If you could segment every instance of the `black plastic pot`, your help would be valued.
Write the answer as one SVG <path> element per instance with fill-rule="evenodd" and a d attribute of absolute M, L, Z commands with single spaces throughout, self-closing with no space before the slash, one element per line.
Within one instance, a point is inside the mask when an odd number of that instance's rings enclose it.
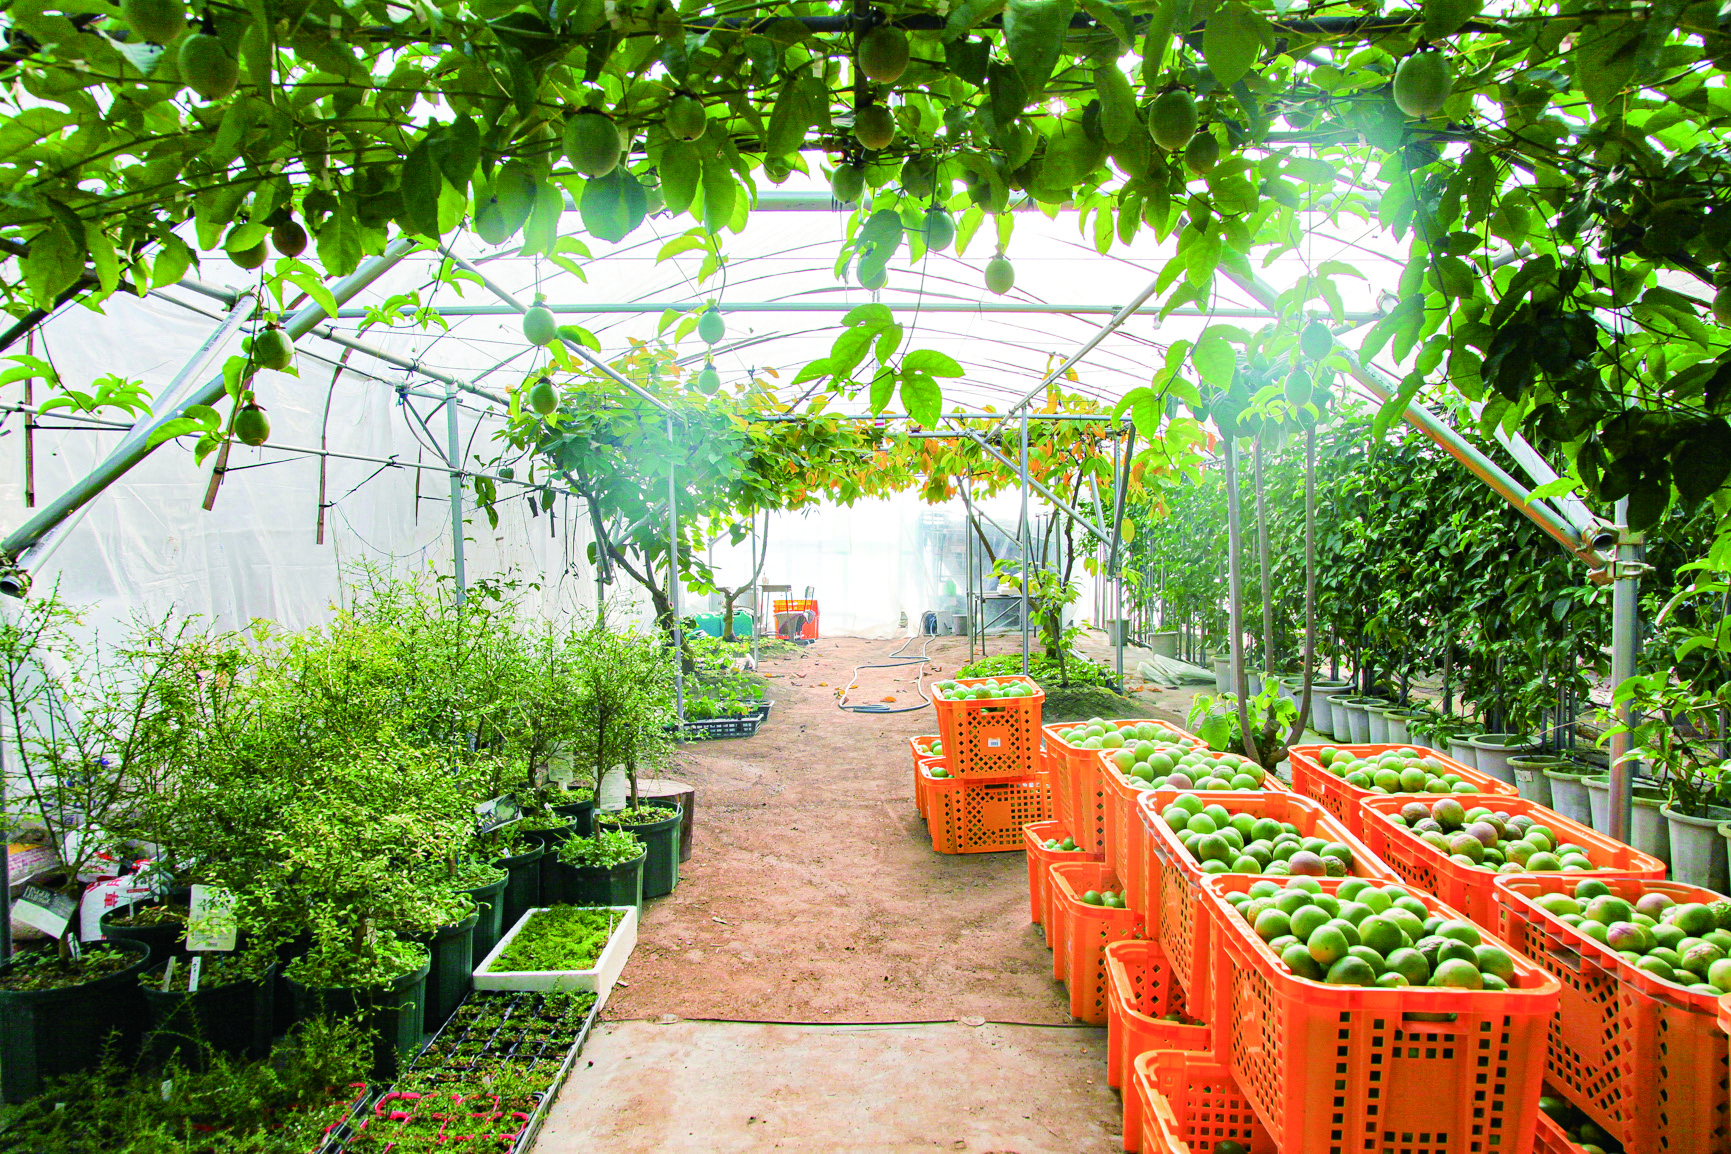
<path fill-rule="evenodd" d="M 274 1019 L 274 995 L 277 966 L 273 963 L 261 977 L 197 990 L 164 992 L 146 985 L 143 989 L 148 1025 L 147 1043 L 153 1056 L 164 1061 L 177 1053 L 182 1063 L 193 1069 L 203 1069 L 207 1049 L 255 1060 L 269 1055 Z M 144 973 L 160 978 L 161 959 Z"/>
<path fill-rule="evenodd" d="M 133 927 L 116 925 L 110 920 L 130 915 L 133 910 L 163 904 L 155 900 L 147 900 L 116 907 L 101 914 L 99 925 L 102 935 L 109 940 L 142 942 L 149 947 L 154 962 L 164 961 L 171 956 L 185 956 L 184 937 L 185 923 Z M 171 894 L 169 904 L 188 904 L 190 897 L 190 890 L 177 894 Z"/>
<path fill-rule="evenodd" d="M 527 910 L 536 906 L 540 898 L 540 861 L 545 852 L 544 847 L 537 842 L 520 854 L 495 860 L 492 864 L 507 871 L 509 876 L 502 898 L 501 935 L 517 922 Z"/>
<path fill-rule="evenodd" d="M 474 898 L 478 906 L 478 919 L 473 931 L 472 942 L 472 954 L 477 961 L 487 955 L 503 934 L 503 894 L 509 882 L 509 874 L 503 870 L 498 880 L 487 885 L 458 891 Z"/>
<path fill-rule="evenodd" d="M 557 881 L 554 874 L 558 846 L 572 836 L 579 836 L 574 820 L 568 825 L 544 829 L 526 831 L 528 836 L 540 842 L 545 851 L 540 862 L 540 884 L 537 898 L 534 904 L 543 906 L 557 903 Z"/>
<path fill-rule="evenodd" d="M 308 932 L 303 932 L 295 938 L 277 946 L 272 998 L 273 1006 L 273 1033 L 278 1035 L 286 1033 L 298 1020 L 295 1000 L 286 975 L 287 966 L 293 961 L 305 955 L 312 945 L 312 935 Z"/>
<path fill-rule="evenodd" d="M 438 929 L 432 935 L 410 939 L 427 946 L 430 954 L 430 966 L 425 997 L 424 1032 L 435 1032 L 470 991 L 476 958 L 473 948 L 473 935 L 480 915 L 472 914 L 461 922 Z"/>
<path fill-rule="evenodd" d="M 122 970 L 83 984 L 53 991 L 0 991 L 0 1098 L 9 1103 L 21 1103 L 41 1093 L 46 1079 L 88 1068 L 98 1060 L 104 1042 L 112 1031 L 121 1031 L 120 1055 L 132 1054 L 143 1024 L 143 998 L 137 979 L 150 960 L 149 948 L 141 942 L 124 941 L 113 944 L 138 956 L 136 961 Z M 0 974 L 15 963 L 0 960 Z"/>
<path fill-rule="evenodd" d="M 595 801 L 593 793 L 588 800 L 552 806 L 552 812 L 573 818 L 575 825 L 575 836 L 590 837 L 593 831 L 592 821 L 595 808 Z"/>
<path fill-rule="evenodd" d="M 641 906 L 644 888 L 644 869 L 648 854 L 642 853 L 630 861 L 609 867 L 572 866 L 561 862 L 555 862 L 556 890 L 555 903 L 588 906 Z"/>
<path fill-rule="evenodd" d="M 364 1013 L 370 1027 L 375 1030 L 373 1080 L 393 1080 L 398 1070 L 400 1058 L 416 1051 L 422 1040 L 429 961 L 378 989 L 307 987 L 289 977 L 297 1020 L 320 1015 L 343 1017 Z"/>
<path fill-rule="evenodd" d="M 620 825 L 608 822 L 603 815 L 597 815 L 596 824 L 602 828 L 622 828 L 630 831 L 648 851 L 643 871 L 642 897 L 647 898 L 660 897 L 672 892 L 678 882 L 679 852 L 678 836 L 683 811 L 676 807 L 673 815 L 661 821 L 640 825 Z"/>

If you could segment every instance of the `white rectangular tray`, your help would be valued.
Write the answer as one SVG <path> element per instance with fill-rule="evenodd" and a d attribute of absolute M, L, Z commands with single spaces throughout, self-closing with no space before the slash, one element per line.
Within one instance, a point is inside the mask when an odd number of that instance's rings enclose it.
<path fill-rule="evenodd" d="M 597 996 L 597 1007 L 604 1005 L 612 986 L 621 973 L 634 949 L 637 937 L 638 911 L 635 906 L 609 907 L 621 917 L 594 967 L 586 970 L 554 971 L 489 971 L 489 967 L 502 953 L 530 919 L 548 907 L 530 908 L 473 971 L 473 985 L 476 990 L 534 991 L 561 990 L 593 990 Z"/>

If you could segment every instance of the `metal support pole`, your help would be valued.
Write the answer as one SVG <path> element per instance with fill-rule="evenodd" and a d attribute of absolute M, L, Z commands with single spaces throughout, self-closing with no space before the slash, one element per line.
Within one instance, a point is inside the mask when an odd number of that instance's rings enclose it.
<path fill-rule="evenodd" d="M 1030 487 L 1049 501 L 1057 508 L 1068 513 L 1097 536 L 1104 539 L 1109 536 L 1104 527 L 1091 520 L 1075 506 L 1058 495 L 1042 483 L 1027 476 L 1024 459 L 1022 470 L 1024 488 Z M 962 433 L 975 441 L 989 455 L 1007 467 L 1016 468 L 1016 464 L 986 441 L 975 430 L 963 429 Z M 1025 446 L 1028 417 L 1025 411 L 1021 416 Z"/>
<path fill-rule="evenodd" d="M 0 962 L 12 957 L 13 948 L 9 869 L 5 884 L 0 886 Z M 4 752 L 4 742 L 0 739 L 0 813 L 6 813 L 7 799 Z"/>
<path fill-rule="evenodd" d="M 181 416 L 187 407 L 194 404 L 212 405 L 225 394 L 225 380 L 220 373 L 182 396 L 168 397 L 175 387 L 165 390 L 164 405 L 136 423 L 122 441 L 97 468 L 0 541 L 0 556 L 11 559 L 11 570 L 0 578 L 0 593 L 23 597 L 29 590 L 28 552 L 55 528 L 151 453 L 150 436 L 169 421 Z M 332 296 L 339 305 L 355 296 L 419 246 L 417 241 L 401 238 L 390 243 L 381 255 L 367 260 L 353 273 L 331 285 Z M 291 316 L 282 327 L 291 340 L 306 334 L 326 315 L 321 306 L 311 302 Z M 243 303 L 224 323 L 239 326 L 255 305 Z M 187 379 L 195 373 L 182 370 Z"/>
<path fill-rule="evenodd" d="M 462 605 L 466 599 L 466 586 L 462 468 L 456 397 L 457 393 L 455 387 L 447 386 L 446 406 L 447 414 L 447 461 L 449 468 L 449 483 L 454 579 L 457 604 Z"/>
<path fill-rule="evenodd" d="M 1028 587 L 1031 577 L 1030 566 L 1032 545 L 1029 513 L 1028 420 L 1025 411 L 1021 419 L 1020 454 L 1020 485 L 1021 507 L 1020 525 L 1021 549 L 1021 626 L 1022 672 L 1025 676 L 1030 674 L 1029 599 Z"/>
<path fill-rule="evenodd" d="M 682 653 L 682 632 L 680 618 L 679 541 L 677 502 L 673 448 L 674 427 L 671 413 L 667 418 L 669 448 L 668 471 L 669 574 L 668 579 L 668 599 L 670 608 L 673 644 L 674 682 L 677 719 L 682 726 L 684 719 Z"/>
<path fill-rule="evenodd" d="M 1635 675 L 1639 644 L 1639 623 L 1638 619 L 1639 575 L 1642 569 L 1643 539 L 1641 534 L 1628 532 L 1626 528 L 1619 531 L 1613 592 L 1612 649 L 1612 689 Z M 1635 762 L 1622 760 L 1630 749 L 1630 733 L 1613 734 L 1609 739 L 1611 835 L 1620 841 L 1629 842 L 1632 830 L 1632 784 L 1636 768 Z M 1619 720 L 1625 727 L 1635 724 L 1632 706 L 1619 707 Z M 1624 499 L 1617 502 L 1616 515 L 1619 522 L 1626 525 L 1628 501 Z"/>

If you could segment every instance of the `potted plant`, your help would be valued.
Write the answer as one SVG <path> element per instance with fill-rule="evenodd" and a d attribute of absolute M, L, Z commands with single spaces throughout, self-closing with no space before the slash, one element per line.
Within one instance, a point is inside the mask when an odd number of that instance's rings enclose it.
<path fill-rule="evenodd" d="M 1475 768 L 1510 785 L 1516 784 L 1513 770 L 1509 763 L 1510 758 L 1537 752 L 1540 744 L 1534 737 L 1520 733 L 1480 733 L 1466 738 L 1466 742 L 1475 752 Z"/>
<path fill-rule="evenodd" d="M 166 1062 L 173 1059 L 193 1069 L 203 1069 L 215 1052 L 259 1060 L 269 1052 L 273 1030 L 275 959 L 269 951 L 252 950 L 175 955 L 144 970 L 138 978 L 147 1010 L 147 1038 L 153 1059 Z"/>
<path fill-rule="evenodd" d="M 595 816 L 598 832 L 625 830 L 644 847 L 647 855 L 643 869 L 642 896 L 646 898 L 665 896 L 676 887 L 679 874 L 679 829 L 683 808 L 675 804 L 670 808 L 659 805 L 635 805 L 621 810 L 601 812 Z"/>
<path fill-rule="evenodd" d="M 1731 816 L 1731 807 L 1726 807 L 1730 785 L 1722 717 L 1731 702 L 1731 684 L 1703 691 L 1689 681 L 1675 682 L 1669 669 L 1627 678 L 1614 692 L 1614 705 L 1631 713 L 1632 725 L 1615 718 L 1603 735 L 1629 733 L 1630 747 L 1619 763 L 1647 763 L 1657 771 L 1663 799 L 1658 808 L 1668 828 L 1672 879 L 1724 893 L 1731 885 L 1728 877 L 1726 840 L 1718 834 L 1718 826 Z"/>
<path fill-rule="evenodd" d="M 648 854 L 647 848 L 630 830 L 600 829 L 592 837 L 566 839 L 558 848 L 555 875 L 557 879 L 555 903 L 602 906 L 642 906 L 644 867 Z"/>
<path fill-rule="evenodd" d="M 634 948 L 639 911 L 635 908 L 560 906 L 533 910 L 507 935 L 473 973 L 476 990 L 594 990 L 599 1004 L 603 1002 Z"/>

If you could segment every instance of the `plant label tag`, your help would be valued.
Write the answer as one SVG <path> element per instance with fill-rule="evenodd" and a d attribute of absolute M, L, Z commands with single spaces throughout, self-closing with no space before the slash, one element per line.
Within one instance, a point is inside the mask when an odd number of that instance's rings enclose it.
<path fill-rule="evenodd" d="M 191 959 L 188 984 L 188 992 L 192 993 L 198 991 L 201 973 L 202 961 L 202 955 L 196 955 Z"/>
<path fill-rule="evenodd" d="M 140 882 L 137 874 L 127 877 L 108 879 L 94 883 L 85 891 L 80 908 L 80 937 L 87 942 L 103 939 L 100 920 L 106 912 L 156 896 L 153 888 Z"/>
<path fill-rule="evenodd" d="M 596 809 L 600 811 L 613 812 L 623 809 L 627 803 L 629 782 L 623 766 L 619 766 L 603 775 L 596 792 Z"/>
<path fill-rule="evenodd" d="M 987 748 L 999 748 L 1002 744 L 1002 740 L 999 738 L 987 738 Z"/>
<path fill-rule="evenodd" d="M 166 965 L 161 983 L 161 992 L 170 992 L 178 964 L 180 959 L 176 957 L 171 957 Z"/>
<path fill-rule="evenodd" d="M 235 950 L 238 933 L 237 920 L 233 911 L 234 894 L 220 887 L 194 884 L 192 888 L 186 933 L 187 948 L 191 951 L 206 951 L 229 952 Z"/>
<path fill-rule="evenodd" d="M 574 780 L 575 776 L 574 768 L 568 763 L 550 765 L 548 772 L 548 781 L 565 787 Z"/>
<path fill-rule="evenodd" d="M 12 908 L 12 916 L 17 921 L 30 926 L 56 939 L 63 936 L 78 907 L 78 898 L 51 892 L 41 887 L 28 885 Z"/>
<path fill-rule="evenodd" d="M 476 822 L 476 835 L 480 836 L 521 820 L 522 816 L 522 808 L 515 794 L 505 794 L 475 806 Z"/>

